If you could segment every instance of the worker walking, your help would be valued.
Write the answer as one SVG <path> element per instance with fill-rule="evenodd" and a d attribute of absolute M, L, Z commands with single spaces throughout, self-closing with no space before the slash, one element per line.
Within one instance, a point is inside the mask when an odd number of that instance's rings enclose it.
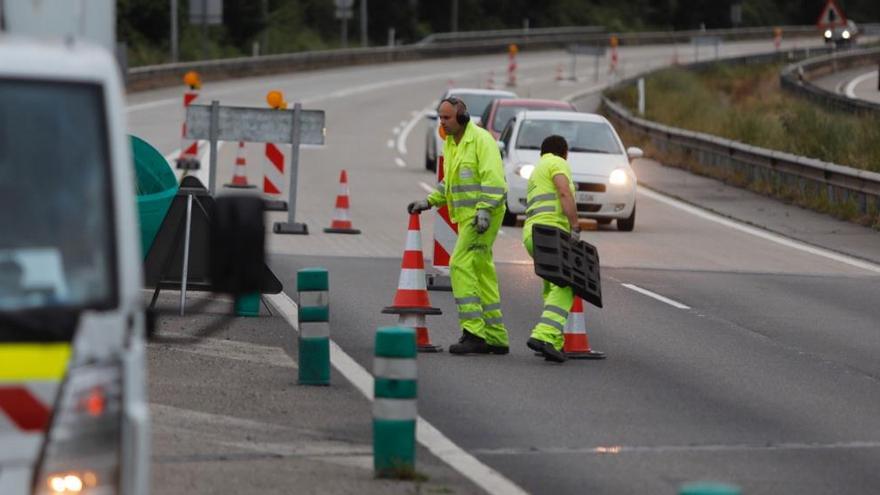
<path fill-rule="evenodd" d="M 528 181 L 526 219 L 523 230 L 523 242 L 530 256 L 534 256 L 533 249 L 532 226 L 537 224 L 556 227 L 570 233 L 575 239 L 579 238 L 580 232 L 574 195 L 574 186 L 569 165 L 567 161 L 568 145 L 564 138 L 557 135 L 551 135 L 543 140 L 540 151 L 541 156 Z M 562 351 L 564 342 L 564 329 L 573 300 L 573 293 L 571 287 L 561 287 L 543 280 L 543 311 L 527 342 L 529 348 L 542 354 L 548 361 L 563 362 L 567 359 Z"/>
<path fill-rule="evenodd" d="M 451 221 L 458 224 L 458 238 L 450 260 L 450 279 L 463 335 L 457 344 L 450 346 L 449 352 L 455 354 L 505 354 L 509 352 L 508 333 L 503 323 L 497 277 L 493 260 L 493 245 L 499 231 L 506 208 L 507 189 L 501 157 L 496 142 L 489 132 L 475 125 L 471 120 L 464 102 L 460 98 L 450 97 L 443 100 L 438 109 L 439 120 L 446 135 L 443 151 L 445 171 L 445 180 L 425 199 L 408 204 L 408 212 L 416 213 L 447 204 Z"/>

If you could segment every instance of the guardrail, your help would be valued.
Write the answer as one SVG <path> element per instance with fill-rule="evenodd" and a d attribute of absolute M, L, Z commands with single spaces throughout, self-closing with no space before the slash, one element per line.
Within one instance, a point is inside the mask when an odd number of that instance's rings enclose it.
<path fill-rule="evenodd" d="M 626 135 L 635 135 L 649 140 L 653 147 L 672 158 L 667 165 L 677 166 L 742 187 L 747 187 L 807 206 L 840 214 L 854 213 L 876 217 L 880 214 L 880 173 L 862 170 L 778 151 L 757 147 L 711 135 L 668 126 L 636 117 L 627 109 L 603 96 L 602 107 L 609 118 Z M 778 60 L 781 54 L 774 53 L 726 60 L 735 63 L 758 63 Z M 634 83 L 642 75 L 621 81 L 612 88 Z M 687 67 L 706 65 L 703 61 Z M 880 221 L 880 216 L 873 221 Z"/>
<path fill-rule="evenodd" d="M 834 52 L 829 55 L 812 58 L 788 66 L 780 73 L 780 84 L 783 89 L 794 95 L 806 98 L 829 108 L 855 113 L 880 115 L 880 104 L 860 99 L 854 99 L 814 85 L 810 81 L 816 78 L 854 67 L 880 63 L 880 48 Z"/>
<path fill-rule="evenodd" d="M 521 49 L 546 49 L 562 47 L 570 43 L 607 43 L 610 33 L 584 32 L 576 31 L 584 27 L 573 30 L 566 28 L 551 28 L 559 31 L 546 30 L 539 36 L 535 36 L 536 29 L 528 31 L 528 36 L 523 37 L 523 30 L 513 30 L 508 36 L 502 31 L 496 31 L 492 38 L 463 40 L 448 40 L 400 46 L 326 50 L 251 57 L 247 57 L 135 67 L 128 70 L 126 85 L 129 91 L 134 91 L 180 84 L 182 74 L 190 70 L 200 71 L 204 79 L 215 80 L 343 66 L 394 62 L 453 56 L 474 55 L 499 52 L 506 49 L 510 43 L 517 43 Z M 731 40 L 773 39 L 773 27 L 758 27 L 754 28 L 679 31 L 675 32 L 641 32 L 616 34 L 621 45 L 635 45 L 688 42 L 694 37 L 712 35 Z M 788 26 L 783 28 L 784 36 L 819 36 L 815 26 Z"/>
<path fill-rule="evenodd" d="M 602 26 L 566 26 L 568 27 L 510 29 L 481 31 L 467 31 L 436 33 L 430 34 L 415 44 L 419 45 L 436 44 L 449 42 L 466 41 L 478 41 L 504 39 L 534 40 L 549 37 L 556 38 L 560 36 L 579 36 L 601 34 L 606 33 L 606 28 Z"/>

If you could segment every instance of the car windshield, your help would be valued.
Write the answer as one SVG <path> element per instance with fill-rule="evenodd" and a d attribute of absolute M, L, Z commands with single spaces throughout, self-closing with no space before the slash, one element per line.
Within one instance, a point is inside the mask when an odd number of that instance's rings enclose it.
<path fill-rule="evenodd" d="M 490 94 L 473 94 L 466 93 L 462 94 L 455 94 L 451 95 L 463 100 L 468 109 L 468 113 L 473 116 L 481 116 L 492 101 L 496 99 L 507 99 L 511 97 L 507 96 L 502 96 Z"/>
<path fill-rule="evenodd" d="M 567 109 L 556 106 L 548 105 L 541 106 L 541 105 L 520 106 L 512 105 L 498 105 L 492 126 L 492 129 L 497 132 L 501 132 L 509 120 L 516 116 L 517 113 L 524 110 L 545 110 L 566 111 Z"/>
<path fill-rule="evenodd" d="M 544 139 L 552 134 L 560 135 L 566 139 L 570 152 L 586 152 L 616 154 L 622 154 L 622 150 L 610 125 L 603 122 L 593 122 L 562 120 L 525 120 L 520 127 L 515 148 L 539 150 Z"/>
<path fill-rule="evenodd" d="M 115 286 L 112 267 L 114 258 L 108 148 L 102 90 L 97 85 L 60 83 L 28 80 L 0 80 L 0 251 L 0 312 L 29 310 L 46 307 L 103 307 L 115 301 Z"/>

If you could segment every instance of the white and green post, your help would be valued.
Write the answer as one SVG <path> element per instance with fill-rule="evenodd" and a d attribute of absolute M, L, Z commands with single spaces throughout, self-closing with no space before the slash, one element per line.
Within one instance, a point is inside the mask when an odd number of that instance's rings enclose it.
<path fill-rule="evenodd" d="M 417 353 L 416 336 L 414 329 L 406 327 L 382 327 L 377 330 L 375 350 L 374 373 L 373 434 L 374 469 L 378 477 L 399 477 L 415 470 L 415 443 L 417 412 L 417 368 L 416 357 Z"/>
<path fill-rule="evenodd" d="M 307 268 L 298 271 L 297 276 L 299 335 L 298 342 L 299 374 L 298 383 L 304 385 L 330 385 L 330 359 L 329 342 L 330 338 L 329 321 L 329 276 L 326 268 Z"/>

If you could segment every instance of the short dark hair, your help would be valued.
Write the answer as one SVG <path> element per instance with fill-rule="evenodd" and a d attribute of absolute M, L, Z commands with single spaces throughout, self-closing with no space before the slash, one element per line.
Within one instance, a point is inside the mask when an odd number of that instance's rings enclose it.
<path fill-rule="evenodd" d="M 540 153 L 543 155 L 548 153 L 556 155 L 562 158 L 566 158 L 568 151 L 568 146 L 566 140 L 562 136 L 556 135 L 550 135 L 542 141 Z"/>

